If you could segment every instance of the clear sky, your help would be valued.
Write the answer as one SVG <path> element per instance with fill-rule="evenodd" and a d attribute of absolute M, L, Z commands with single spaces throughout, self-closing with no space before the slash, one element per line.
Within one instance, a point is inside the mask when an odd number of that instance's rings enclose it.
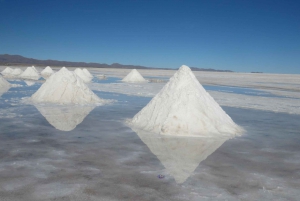
<path fill-rule="evenodd" d="M 260 71 L 274 73 L 300 73 L 300 1 L 279 0 L 238 0 L 234 1 L 224 0 L 170 0 L 49 0 L 0 0 L 0 54 L 17 54 L 32 58 L 107 63 L 107 64 L 116 63 L 142 65 L 152 67 L 177 68 L 184 64 L 193 67 L 223 69 L 227 69 L 240 72 Z"/>

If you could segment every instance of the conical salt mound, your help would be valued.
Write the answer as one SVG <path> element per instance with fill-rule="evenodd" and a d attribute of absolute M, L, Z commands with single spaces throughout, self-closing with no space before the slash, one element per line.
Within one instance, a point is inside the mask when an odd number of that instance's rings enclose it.
<path fill-rule="evenodd" d="M 55 73 L 50 77 L 46 81 L 38 90 L 37 92 L 33 94 L 31 98 L 35 102 L 46 102 L 50 103 L 69 104 L 103 104 L 108 102 L 108 101 L 101 99 L 90 90 L 84 83 L 75 73 L 70 71 L 63 67 L 61 70 Z"/>
<path fill-rule="evenodd" d="M 17 77 L 23 73 L 23 71 L 19 68 L 17 68 L 13 70 L 10 75 L 14 77 Z"/>
<path fill-rule="evenodd" d="M 51 68 L 52 67 L 47 66 L 41 73 L 41 75 L 45 78 L 47 78 L 51 76 L 54 72 Z"/>
<path fill-rule="evenodd" d="M 80 106 L 68 105 L 60 106 L 42 105 L 44 106 L 39 105 L 35 105 L 36 107 L 39 111 L 46 119 L 49 123 L 57 129 L 63 131 L 70 131 L 76 128 L 77 125 L 81 123 L 84 119 L 95 107 L 95 105 Z"/>
<path fill-rule="evenodd" d="M 90 82 L 92 79 L 92 77 L 89 77 L 82 69 L 78 68 L 77 67 L 74 71 L 77 76 L 79 77 L 86 83 Z"/>
<path fill-rule="evenodd" d="M 37 70 L 36 70 L 34 66 L 30 67 L 26 68 L 26 69 L 20 76 L 21 78 L 26 79 L 38 80 L 40 77 Z"/>
<path fill-rule="evenodd" d="M 124 77 L 122 81 L 125 82 L 136 83 L 143 82 L 147 82 L 147 80 L 145 80 L 141 74 L 135 69 L 134 69 L 125 77 Z"/>
<path fill-rule="evenodd" d="M 84 67 L 83 71 L 89 78 L 93 78 L 93 75 L 85 68 Z"/>
<path fill-rule="evenodd" d="M 232 121 L 232 120 L 225 112 L 206 91 L 198 81 L 188 66 L 183 65 L 163 88 L 141 111 L 134 116 L 131 122 L 133 126 L 148 131 L 165 135 L 186 136 L 202 136 L 233 135 L 240 133 L 242 129 Z"/>
<path fill-rule="evenodd" d="M 228 138 L 220 137 L 222 138 L 204 138 L 182 137 L 175 137 L 156 135 L 152 135 L 144 131 L 137 129 L 133 129 L 150 150 L 156 156 L 166 169 L 169 174 L 175 179 L 177 183 L 181 183 L 185 182 L 188 177 L 193 173 L 200 163 L 206 159 L 210 155 L 220 147 Z"/>
<path fill-rule="evenodd" d="M 5 76 L 6 75 L 8 75 L 12 73 L 13 69 L 9 67 L 6 68 L 0 73 Z"/>
<path fill-rule="evenodd" d="M 8 91 L 10 87 L 11 86 L 9 82 L 7 82 L 1 75 L 0 77 L 0 96 L 1 98 L 2 94 Z"/>

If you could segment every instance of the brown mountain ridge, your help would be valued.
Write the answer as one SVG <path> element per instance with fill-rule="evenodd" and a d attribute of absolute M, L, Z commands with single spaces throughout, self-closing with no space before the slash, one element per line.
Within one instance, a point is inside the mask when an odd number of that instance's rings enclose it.
<path fill-rule="evenodd" d="M 104 68 L 108 68 L 139 69 L 158 69 L 171 70 L 173 69 L 165 68 L 160 68 L 148 67 L 137 65 L 127 65 L 116 63 L 111 64 L 111 65 L 103 63 L 97 63 L 75 62 L 66 61 L 50 60 L 40 60 L 31 58 L 27 58 L 20 55 L 19 55 L 0 54 L 0 65 L 5 66 L 32 66 L 30 65 L 42 66 L 63 67 L 63 66 L 68 67 L 83 67 Z M 229 70 L 219 70 L 193 67 L 190 68 L 194 71 L 206 71 L 227 72 L 233 72 Z"/>

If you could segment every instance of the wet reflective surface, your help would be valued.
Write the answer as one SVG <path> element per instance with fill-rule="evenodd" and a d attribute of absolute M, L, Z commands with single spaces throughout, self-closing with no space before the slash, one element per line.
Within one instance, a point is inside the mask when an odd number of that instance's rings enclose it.
<path fill-rule="evenodd" d="M 118 100 L 112 105 L 101 106 L 88 110 L 56 108 L 47 107 L 39 108 L 32 105 L 21 104 L 19 100 L 34 93 L 39 84 L 12 88 L 0 97 L 0 200 L 122 200 L 239 200 L 298 200 L 300 184 L 300 116 L 268 112 L 223 107 L 236 123 L 244 127 L 248 132 L 242 136 L 231 139 L 182 138 L 149 136 L 147 133 L 129 128 L 124 122 L 128 118 L 132 117 L 151 99 L 111 93 L 95 92 L 102 98 Z"/>

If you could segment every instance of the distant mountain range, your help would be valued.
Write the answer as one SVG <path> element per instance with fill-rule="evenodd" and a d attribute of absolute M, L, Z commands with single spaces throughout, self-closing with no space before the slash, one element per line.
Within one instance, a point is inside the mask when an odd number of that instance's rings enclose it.
<path fill-rule="evenodd" d="M 105 68 L 110 68 L 131 69 L 157 69 L 172 70 L 168 68 L 155 68 L 136 65 L 125 65 L 117 63 L 114 63 L 110 65 L 108 64 L 95 63 L 77 62 L 62 61 L 54 60 L 41 60 L 30 58 L 28 58 L 18 55 L 0 54 L 0 65 L 5 66 L 29 66 L 33 65 L 40 66 L 63 67 L 63 66 L 68 67 L 84 67 Z M 202 68 L 192 67 L 190 68 L 194 71 L 206 71 L 227 72 L 232 72 L 234 71 L 226 70 L 222 70 L 208 69 Z"/>

